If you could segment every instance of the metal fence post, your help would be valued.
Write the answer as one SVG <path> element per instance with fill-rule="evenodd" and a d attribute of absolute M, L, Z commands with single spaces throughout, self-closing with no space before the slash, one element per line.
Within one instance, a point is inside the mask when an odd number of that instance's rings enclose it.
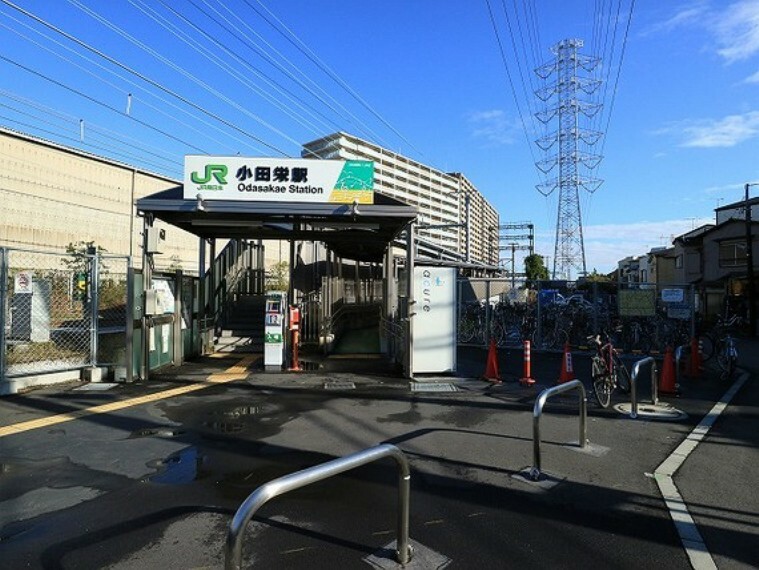
<path fill-rule="evenodd" d="M 595 334 L 599 331 L 598 324 L 599 303 L 598 294 L 599 285 L 597 281 L 594 281 L 592 285 L 592 299 L 593 307 L 592 314 L 593 330 Z"/>
<path fill-rule="evenodd" d="M 98 343 L 99 329 L 98 325 L 99 307 L 99 275 L 100 259 L 98 253 L 94 253 L 89 257 L 90 273 L 90 288 L 89 286 L 90 297 L 90 365 L 94 367 L 97 366 L 98 358 Z"/>
<path fill-rule="evenodd" d="M 695 286 L 691 284 L 689 287 L 690 295 L 690 313 L 691 318 L 690 329 L 690 336 L 692 340 L 696 335 L 696 297 Z"/>
<path fill-rule="evenodd" d="M 2 317 L 0 320 L 0 383 L 5 382 L 6 360 L 6 334 L 5 327 L 8 322 L 7 299 L 8 261 L 6 248 L 0 247 L 0 317 Z"/>
<path fill-rule="evenodd" d="M 126 337 L 125 346 L 126 360 L 125 364 L 126 370 L 126 382 L 130 383 L 134 381 L 134 315 L 135 311 L 134 296 L 134 286 L 135 274 L 132 259 L 130 256 L 127 263 L 127 285 L 125 306 L 126 308 L 126 321 L 125 325 Z"/>
<path fill-rule="evenodd" d="M 535 329 L 536 336 L 535 341 L 538 346 L 542 346 L 542 320 L 541 301 L 541 297 L 542 281 L 536 281 L 536 303 L 537 307 L 536 312 L 536 331 Z"/>
<path fill-rule="evenodd" d="M 485 282 L 486 295 L 485 296 L 485 334 L 483 335 L 484 341 L 484 345 L 486 349 L 489 347 L 491 334 L 491 323 L 492 315 L 490 303 L 491 291 L 491 282 L 489 278 Z"/>
<path fill-rule="evenodd" d="M 174 297 L 175 301 L 174 306 L 173 335 L 174 339 L 173 354 L 173 364 L 176 366 L 182 365 L 184 361 L 184 347 L 182 327 L 183 299 L 182 300 L 183 284 L 183 270 L 176 270 L 175 274 Z"/>

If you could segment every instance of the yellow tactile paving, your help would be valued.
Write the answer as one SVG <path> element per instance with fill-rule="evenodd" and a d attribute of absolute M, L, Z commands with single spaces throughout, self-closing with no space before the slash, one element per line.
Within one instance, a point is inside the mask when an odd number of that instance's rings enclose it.
<path fill-rule="evenodd" d="M 221 372 L 210 375 L 205 381 L 191 384 L 126 400 L 105 404 L 84 409 L 27 421 L 7 426 L 0 427 L 0 438 L 6 436 L 55 425 L 88 416 L 112 412 L 185 394 L 206 388 L 212 385 L 227 383 L 235 380 L 244 379 L 247 375 L 247 367 L 261 357 L 254 355 L 241 358 L 237 363 Z"/>

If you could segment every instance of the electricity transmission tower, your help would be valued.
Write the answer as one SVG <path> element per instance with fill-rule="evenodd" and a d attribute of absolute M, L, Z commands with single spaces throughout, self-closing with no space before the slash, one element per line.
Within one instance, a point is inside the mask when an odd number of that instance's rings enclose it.
<path fill-rule="evenodd" d="M 601 108 L 600 104 L 582 100 L 582 96 L 592 96 L 601 84 L 600 80 L 579 75 L 584 72 L 590 74 L 599 63 L 599 59 L 579 54 L 578 50 L 584 46 L 581 39 L 565 39 L 550 49 L 555 56 L 553 60 L 537 68 L 535 72 L 544 82 L 544 86 L 535 92 L 538 98 L 546 104 L 546 108 L 535 115 L 548 131 L 550 122 L 558 123 L 556 130 L 538 139 L 535 144 L 547 155 L 535 165 L 547 175 L 557 170 L 555 177 L 536 187 L 543 195 L 548 196 L 558 189 L 559 193 L 552 278 L 571 279 L 573 270 L 577 276 L 587 274 L 579 196 L 581 188 L 592 194 L 603 181 L 587 174 L 598 165 L 602 157 L 589 151 L 602 136 L 601 132 L 581 128 L 581 122 L 592 119 Z M 548 155 L 555 148 L 555 154 Z"/>

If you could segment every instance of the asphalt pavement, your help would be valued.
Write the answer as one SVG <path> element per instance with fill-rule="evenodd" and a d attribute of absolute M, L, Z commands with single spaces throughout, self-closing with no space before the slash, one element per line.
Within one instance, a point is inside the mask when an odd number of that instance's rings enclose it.
<path fill-rule="evenodd" d="M 543 478 L 536 483 L 520 475 L 533 465 L 533 404 L 541 390 L 556 384 L 560 370 L 560 354 L 533 353 L 534 387 L 523 387 L 521 350 L 499 350 L 501 385 L 482 381 L 487 352 L 473 348 L 460 350 L 458 375 L 420 377 L 413 392 L 388 363 L 366 357 L 312 362 L 304 373 L 264 373 L 257 363 L 235 368 L 240 357 L 206 358 L 155 377 L 146 384 L 118 385 L 106 390 L 76 383 L 0 399 L 0 568 L 222 568 L 225 534 L 233 513 L 250 492 L 270 480 L 381 443 L 394 443 L 412 463 L 410 534 L 416 553 L 408 568 L 658 567 L 691 568 L 691 563 L 653 473 L 691 433 L 730 387 L 708 363 L 702 378 L 681 378 L 679 397 L 661 397 L 683 415 L 675 421 L 633 420 L 613 409 L 602 410 L 589 398 L 586 449 L 579 447 L 578 395 L 570 393 L 549 399 L 541 421 Z M 255 515 L 246 532 L 243 552 L 246 568 L 398 568 L 387 550 L 396 537 L 397 475 L 394 463 L 385 459 L 271 500 Z M 759 440 L 757 429 L 759 342 L 741 339 L 739 349 L 748 380 L 672 477 L 717 568 L 759 568 L 759 499 L 756 492 Z M 589 358 L 575 353 L 575 373 L 589 387 Z M 648 382 L 640 379 L 640 400 L 650 398 Z M 629 398 L 615 393 L 614 404 Z"/>

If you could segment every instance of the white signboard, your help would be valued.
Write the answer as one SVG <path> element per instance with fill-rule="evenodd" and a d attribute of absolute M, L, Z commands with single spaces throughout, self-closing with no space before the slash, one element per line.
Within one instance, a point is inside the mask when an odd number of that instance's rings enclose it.
<path fill-rule="evenodd" d="M 353 161 L 306 159 L 284 159 L 187 155 L 185 159 L 184 178 L 184 199 L 259 201 L 358 204 L 373 204 L 374 166 L 373 161 Z"/>
<path fill-rule="evenodd" d="M 158 305 L 160 305 L 159 309 L 159 313 L 170 314 L 174 312 L 175 306 L 175 300 L 171 282 L 167 279 L 163 278 L 155 278 L 151 280 L 152 287 L 156 292 Z"/>
<path fill-rule="evenodd" d="M 14 277 L 14 294 L 32 294 L 33 273 L 30 271 L 19 271 Z"/>
<path fill-rule="evenodd" d="M 432 373 L 455 372 L 457 340 L 456 333 L 456 272 L 455 268 L 416 266 L 414 270 L 414 297 L 415 303 L 412 310 L 416 313 L 413 319 L 413 373 Z"/>

